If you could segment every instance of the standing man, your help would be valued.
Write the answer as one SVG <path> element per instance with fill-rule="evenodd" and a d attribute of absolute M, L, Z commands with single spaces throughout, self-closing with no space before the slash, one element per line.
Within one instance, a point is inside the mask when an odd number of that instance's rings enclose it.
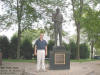
<path fill-rule="evenodd" d="M 63 16 L 60 12 L 60 9 L 58 7 L 56 10 L 56 13 L 53 13 L 52 16 L 52 21 L 54 22 L 54 26 L 55 38 L 55 46 L 57 46 L 57 40 L 58 40 L 57 36 L 59 35 L 59 37 L 60 47 L 62 44 L 62 28 Z"/>
<path fill-rule="evenodd" d="M 46 71 L 45 64 L 45 56 L 47 56 L 47 43 L 43 38 L 44 34 L 42 33 L 41 32 L 40 37 L 37 41 L 36 39 L 35 46 L 34 53 L 35 57 L 37 54 L 37 70 L 39 73 L 41 67 L 43 71 Z"/>

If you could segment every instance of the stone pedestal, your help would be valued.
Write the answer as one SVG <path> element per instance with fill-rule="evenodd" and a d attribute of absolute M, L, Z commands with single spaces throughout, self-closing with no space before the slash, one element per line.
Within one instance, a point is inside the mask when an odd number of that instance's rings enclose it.
<path fill-rule="evenodd" d="M 2 52 L 0 52 L 0 65 L 2 65 Z"/>
<path fill-rule="evenodd" d="M 61 46 L 56 46 L 58 47 L 53 47 L 53 51 L 50 52 L 50 61 L 49 59 L 50 63 L 50 69 L 56 70 L 59 69 L 70 69 L 70 53 L 67 51 L 66 51 L 65 47 Z"/>

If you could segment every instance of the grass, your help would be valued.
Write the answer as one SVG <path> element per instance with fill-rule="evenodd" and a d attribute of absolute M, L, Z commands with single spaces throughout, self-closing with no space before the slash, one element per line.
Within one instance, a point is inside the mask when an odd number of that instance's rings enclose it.
<path fill-rule="evenodd" d="M 21 59 L 3 59 L 4 62 L 27 62 L 32 63 L 36 63 L 36 59 L 29 60 Z M 74 60 L 71 59 L 71 62 L 87 62 L 92 61 L 96 61 L 96 59 L 86 59 Z M 48 59 L 47 61 L 46 59 L 46 63 L 49 63 Z"/>
<path fill-rule="evenodd" d="M 4 62 L 27 62 L 32 63 L 36 63 L 36 59 L 29 60 L 21 59 L 3 59 Z M 71 62 L 86 62 L 93 61 L 97 61 L 94 59 L 81 59 L 79 60 L 71 60 Z M 47 61 L 46 59 L 46 63 L 49 63 L 48 59 Z"/>
<path fill-rule="evenodd" d="M 96 59 L 82 59 L 78 60 L 71 60 L 71 62 L 85 62 L 96 61 Z"/>
<path fill-rule="evenodd" d="M 35 59 L 31 60 L 19 59 L 3 59 L 4 62 L 36 62 L 36 60 Z"/>
<path fill-rule="evenodd" d="M 1 61 L 8 62 L 27 62 L 32 63 L 36 63 L 36 59 L 29 60 L 23 59 L 4 59 Z M 46 63 L 48 63 L 48 60 L 46 60 Z"/>

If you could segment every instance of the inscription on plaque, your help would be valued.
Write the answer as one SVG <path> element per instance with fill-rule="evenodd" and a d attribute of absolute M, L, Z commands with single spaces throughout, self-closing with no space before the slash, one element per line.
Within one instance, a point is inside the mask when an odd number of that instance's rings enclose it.
<path fill-rule="evenodd" d="M 55 53 L 55 64 L 65 64 L 65 53 Z"/>

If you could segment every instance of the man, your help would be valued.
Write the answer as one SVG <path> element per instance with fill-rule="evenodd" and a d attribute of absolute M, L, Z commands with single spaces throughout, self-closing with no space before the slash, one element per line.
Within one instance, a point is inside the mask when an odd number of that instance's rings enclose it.
<path fill-rule="evenodd" d="M 45 56 L 47 56 L 47 43 L 43 38 L 44 34 L 42 33 L 41 32 L 40 37 L 37 41 L 36 39 L 35 46 L 34 53 L 35 57 L 37 54 L 37 70 L 39 73 L 41 67 L 43 71 L 46 71 L 45 64 Z"/>
<path fill-rule="evenodd" d="M 60 12 L 60 9 L 58 7 L 56 10 L 56 13 L 53 13 L 52 16 L 52 21 L 54 22 L 54 26 L 55 38 L 55 46 L 57 46 L 57 37 L 59 33 L 59 37 L 60 47 L 62 44 L 62 28 L 63 16 Z"/>

